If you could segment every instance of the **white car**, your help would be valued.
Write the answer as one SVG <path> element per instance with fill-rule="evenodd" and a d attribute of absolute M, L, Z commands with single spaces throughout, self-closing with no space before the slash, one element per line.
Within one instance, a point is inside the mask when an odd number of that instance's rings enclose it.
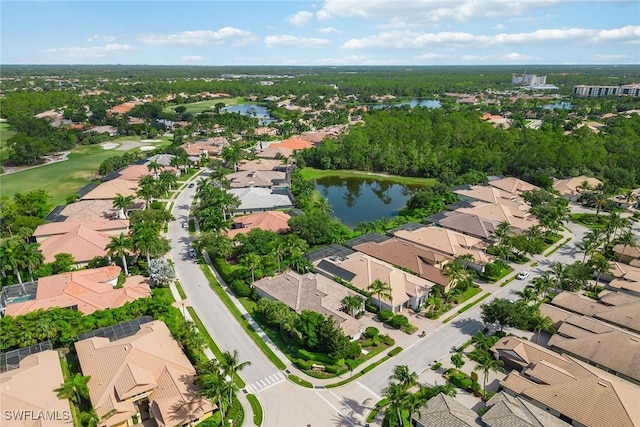
<path fill-rule="evenodd" d="M 522 271 L 515 277 L 519 280 L 523 280 L 530 276 L 528 271 Z"/>

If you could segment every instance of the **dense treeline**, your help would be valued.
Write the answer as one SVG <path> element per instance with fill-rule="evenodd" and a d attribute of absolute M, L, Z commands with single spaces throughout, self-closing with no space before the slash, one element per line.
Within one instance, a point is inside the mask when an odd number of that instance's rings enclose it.
<path fill-rule="evenodd" d="M 490 175 L 513 175 L 536 182 L 541 176 L 576 176 L 582 174 L 601 176 L 619 187 L 636 187 L 640 179 L 640 116 L 636 114 L 629 118 L 619 117 L 612 120 L 604 132 L 596 134 L 584 127 L 565 135 L 562 126 L 551 126 L 535 130 L 514 128 L 503 130 L 481 121 L 479 112 L 454 111 L 422 109 L 389 109 L 372 111 L 364 115 L 365 125 L 356 125 L 335 141 L 327 141 L 321 146 L 301 153 L 300 157 L 304 164 L 323 169 L 351 169 L 382 172 L 407 176 L 434 177 L 447 184 L 456 182 L 456 177 L 475 170 Z"/>

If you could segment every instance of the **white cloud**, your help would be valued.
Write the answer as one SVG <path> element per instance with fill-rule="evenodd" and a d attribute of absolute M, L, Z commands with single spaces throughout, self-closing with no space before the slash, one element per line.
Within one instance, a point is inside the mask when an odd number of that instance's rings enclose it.
<path fill-rule="evenodd" d="M 498 24 L 494 26 L 493 25 L 492 29 L 497 30 L 505 30 L 507 27 L 503 24 Z"/>
<path fill-rule="evenodd" d="M 146 44 L 155 45 L 187 45 L 198 46 L 222 44 L 224 41 L 231 40 L 235 42 L 239 42 L 244 39 L 252 36 L 252 32 L 232 27 L 223 27 L 216 31 L 205 30 L 185 31 L 179 33 L 167 34 L 143 34 L 138 37 L 139 41 Z"/>
<path fill-rule="evenodd" d="M 434 53 L 426 53 L 420 55 L 416 57 L 416 59 L 421 60 L 430 60 L 447 58 L 448 56 L 440 54 Z"/>
<path fill-rule="evenodd" d="M 127 44 L 108 44 L 103 46 L 77 47 L 65 47 L 49 49 L 45 52 L 58 54 L 64 56 L 76 58 L 104 58 L 109 56 L 110 54 L 122 52 L 133 51 L 133 47 Z"/>
<path fill-rule="evenodd" d="M 282 46 L 287 46 L 301 48 L 312 48 L 325 47 L 330 44 L 329 40 L 318 38 L 308 38 L 298 37 L 291 35 L 273 35 L 265 37 L 265 43 L 268 48 Z"/>
<path fill-rule="evenodd" d="M 95 34 L 89 37 L 85 40 L 89 43 L 100 41 L 107 43 L 113 43 L 116 41 L 116 37 L 112 36 L 102 35 L 100 35 Z"/>
<path fill-rule="evenodd" d="M 313 13 L 305 11 L 301 11 L 288 16 L 287 20 L 291 25 L 300 26 L 307 24 L 314 17 Z"/>
<path fill-rule="evenodd" d="M 609 30 L 603 30 L 599 31 L 598 35 L 598 39 L 604 41 L 617 41 L 621 40 L 632 41 L 638 41 L 640 38 L 640 26 L 626 26 L 621 28 Z"/>
<path fill-rule="evenodd" d="M 202 56 L 198 55 L 188 55 L 180 57 L 182 60 L 188 62 L 198 62 L 203 60 L 204 59 Z"/>
<path fill-rule="evenodd" d="M 324 27 L 326 28 L 322 28 L 318 29 L 319 32 L 327 34 L 332 33 L 340 33 L 342 32 L 333 27 Z"/>
<path fill-rule="evenodd" d="M 530 61 L 536 61 L 540 59 L 539 57 L 514 52 L 501 56 L 500 59 L 507 61 L 517 62 Z"/>

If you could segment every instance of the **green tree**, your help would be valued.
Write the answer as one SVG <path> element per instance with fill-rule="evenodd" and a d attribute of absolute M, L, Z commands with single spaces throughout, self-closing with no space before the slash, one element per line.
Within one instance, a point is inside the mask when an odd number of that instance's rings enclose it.
<path fill-rule="evenodd" d="M 342 303 L 345 309 L 352 317 L 356 317 L 363 309 L 364 298 L 358 295 L 347 295 L 342 299 Z"/>
<path fill-rule="evenodd" d="M 623 249 L 620 253 L 618 260 L 620 262 L 628 246 L 635 246 L 638 244 L 636 235 L 630 230 L 629 230 L 622 233 L 618 240 L 618 244 L 623 244 Z"/>
<path fill-rule="evenodd" d="M 114 208 L 118 209 L 119 213 L 118 214 L 119 218 L 128 219 L 127 209 L 133 202 L 135 198 L 131 195 L 127 196 L 117 193 L 112 203 Z"/>
<path fill-rule="evenodd" d="M 451 355 L 451 361 L 454 367 L 459 370 L 465 363 L 464 358 L 463 360 L 462 354 L 461 354 L 457 352 Z"/>
<path fill-rule="evenodd" d="M 414 372 L 410 371 L 408 365 L 396 365 L 393 370 L 392 374 L 389 378 L 390 381 L 395 381 L 402 387 L 406 390 L 418 384 L 418 375 Z"/>
<path fill-rule="evenodd" d="M 500 331 L 502 332 L 505 326 L 509 326 L 513 322 L 514 316 L 517 316 L 516 307 L 514 304 L 505 299 L 494 299 L 494 300 L 481 306 L 482 312 L 481 316 L 483 321 L 486 325 L 490 325 L 496 323 L 500 324 Z"/>
<path fill-rule="evenodd" d="M 490 372 L 504 372 L 504 362 L 489 355 L 486 355 L 478 360 L 474 371 L 481 371 L 483 374 L 483 389 L 486 394 L 486 387 L 488 378 Z"/>
<path fill-rule="evenodd" d="M 392 308 L 393 308 L 392 286 L 378 279 L 376 279 L 368 286 L 367 290 L 371 293 L 376 295 L 379 303 L 379 310 L 382 311 L 382 299 L 385 298 L 389 300 Z"/>
<path fill-rule="evenodd" d="M 554 330 L 553 325 L 553 321 L 550 317 L 541 315 L 538 309 L 537 314 L 532 318 L 531 318 L 529 322 L 533 330 L 535 338 L 534 337 L 534 341 L 537 345 L 541 331 L 553 332 Z"/>
<path fill-rule="evenodd" d="M 594 286 L 594 292 L 597 287 L 600 279 L 603 274 L 608 274 L 612 268 L 608 259 L 604 255 L 600 254 L 596 254 L 592 259 L 590 263 L 596 274 L 596 280 Z"/>
<path fill-rule="evenodd" d="M 73 265 L 77 263 L 72 254 L 66 253 L 59 253 L 54 256 L 54 260 L 52 263 L 52 270 L 53 274 L 57 274 L 72 271 Z"/>
<path fill-rule="evenodd" d="M 262 258 L 258 255 L 254 253 L 249 253 L 240 260 L 240 263 L 251 272 L 251 278 L 253 284 L 255 281 L 255 270 L 259 268 L 262 264 Z"/>
<path fill-rule="evenodd" d="M 123 267 L 126 276 L 129 276 L 126 255 L 127 251 L 131 248 L 131 240 L 122 233 L 118 236 L 111 236 L 110 241 L 106 246 L 106 248 L 110 257 L 120 257 Z"/>
<path fill-rule="evenodd" d="M 85 399 L 89 399 L 89 392 L 88 383 L 91 377 L 78 373 L 74 376 L 66 379 L 62 386 L 54 390 L 57 392 L 57 397 L 60 399 L 70 399 L 74 404 L 79 404 L 81 398 Z"/>
<path fill-rule="evenodd" d="M 220 364 L 220 368 L 222 372 L 228 379 L 233 380 L 238 372 L 251 365 L 251 361 L 240 362 L 238 352 L 235 348 L 232 352 L 228 351 L 223 352 L 220 356 L 219 360 Z M 230 387 L 228 401 L 232 402 L 234 389 Z"/>

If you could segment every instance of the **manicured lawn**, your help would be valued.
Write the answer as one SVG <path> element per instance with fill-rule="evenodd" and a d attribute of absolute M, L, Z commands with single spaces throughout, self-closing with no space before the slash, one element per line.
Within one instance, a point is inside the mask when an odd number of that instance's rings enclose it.
<path fill-rule="evenodd" d="M 233 105 L 240 103 L 244 98 L 226 98 L 207 100 L 197 102 L 193 103 L 183 104 L 179 104 L 186 107 L 186 112 L 194 114 L 200 113 L 206 110 L 213 109 L 216 103 L 224 103 L 226 106 Z M 173 112 L 177 105 L 173 105 L 165 108 L 165 112 Z"/>
<path fill-rule="evenodd" d="M 604 215 L 598 215 L 590 213 L 580 213 L 576 214 L 570 214 L 573 221 L 583 225 L 590 229 L 599 228 L 605 226 L 608 221 L 608 217 Z"/>
<path fill-rule="evenodd" d="M 9 129 L 9 125 L 5 122 L 0 122 L 0 162 L 5 160 L 8 156 L 8 152 L 7 141 L 16 133 Z"/>
<path fill-rule="evenodd" d="M 435 184 L 437 180 L 433 178 L 426 178 L 410 177 L 391 175 L 380 173 L 368 172 L 349 170 L 323 170 L 306 167 L 301 170 L 302 177 L 312 180 L 325 177 L 330 177 L 334 176 L 344 178 L 374 178 L 377 180 L 394 182 L 400 184 L 411 185 L 430 186 Z"/>
<path fill-rule="evenodd" d="M 94 179 L 99 166 L 104 160 L 110 157 L 123 155 L 126 151 L 105 150 L 99 146 L 80 146 L 74 149 L 66 161 L 46 165 L 6 175 L 0 176 L 0 184 L 2 188 L 2 195 L 11 197 L 18 192 L 24 193 L 35 190 L 45 190 L 52 198 L 52 204 L 56 205 L 65 203 L 67 197 L 73 194 Z M 128 136 L 128 140 L 136 139 Z"/>

